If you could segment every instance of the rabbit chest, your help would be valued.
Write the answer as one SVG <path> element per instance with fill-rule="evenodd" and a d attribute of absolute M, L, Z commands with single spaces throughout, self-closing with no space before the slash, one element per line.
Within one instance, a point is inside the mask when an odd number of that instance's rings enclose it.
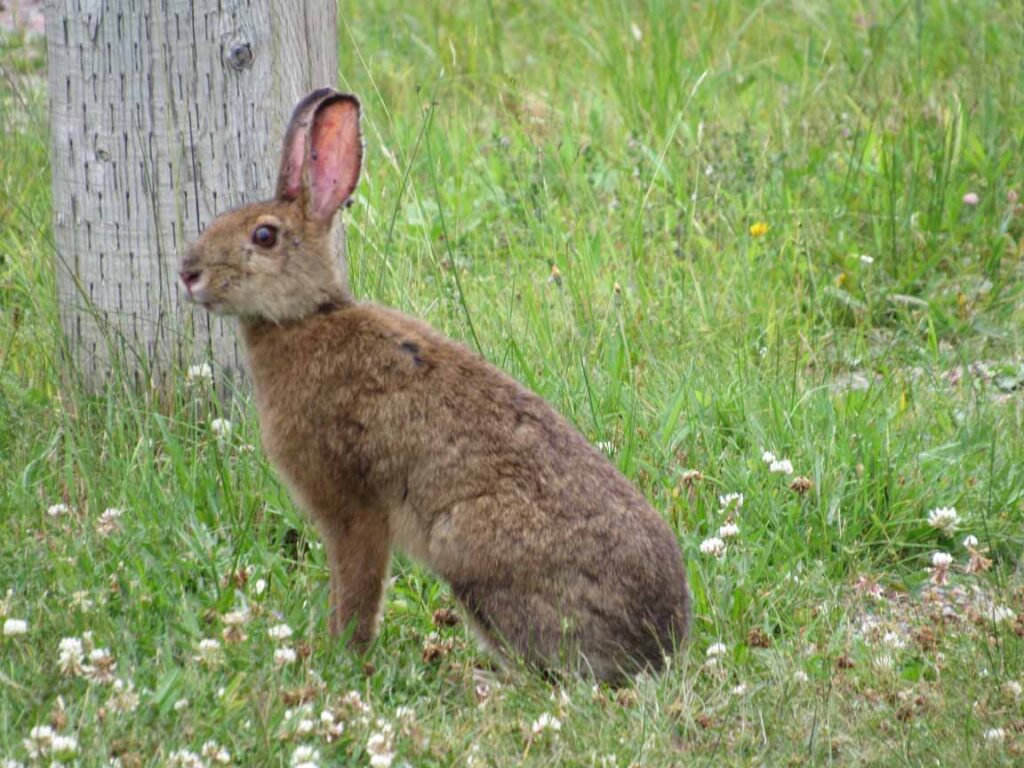
<path fill-rule="evenodd" d="M 409 427 L 418 417 L 411 412 L 403 382 L 418 371 L 414 356 L 408 349 L 414 342 L 364 332 L 360 309 L 353 307 L 283 326 L 265 324 L 245 326 L 244 336 L 265 451 L 302 506 L 315 516 L 346 504 L 380 507 L 401 518 L 409 493 L 409 469 L 422 449 L 418 429 Z M 412 541 L 418 538 L 419 521 L 393 520 L 398 537 Z"/>

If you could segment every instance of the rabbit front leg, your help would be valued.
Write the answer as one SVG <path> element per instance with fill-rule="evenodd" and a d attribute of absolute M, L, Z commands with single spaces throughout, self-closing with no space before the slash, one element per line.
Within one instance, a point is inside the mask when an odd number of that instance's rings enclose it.
<path fill-rule="evenodd" d="M 330 577 L 330 613 L 328 625 L 332 636 L 341 636 L 354 621 L 354 626 L 351 642 L 355 650 L 364 652 L 376 636 L 390 557 L 390 545 L 385 518 L 376 518 L 368 513 L 323 527 Z"/>

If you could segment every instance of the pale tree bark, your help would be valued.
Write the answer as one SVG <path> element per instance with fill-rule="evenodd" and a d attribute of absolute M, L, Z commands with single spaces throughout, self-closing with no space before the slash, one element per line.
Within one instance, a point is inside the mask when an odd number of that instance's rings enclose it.
<path fill-rule="evenodd" d="M 185 305 L 175 266 L 184 246 L 220 211 L 271 196 L 284 127 L 293 105 L 308 90 L 337 82 L 337 0 L 47 0 L 46 10 L 52 145 L 53 202 L 59 300 L 67 347 L 90 389 L 97 389 L 112 376 L 130 376 L 140 386 L 157 384 L 189 362 L 211 361 L 226 381 L 236 379 L 241 369 L 233 325 Z"/>

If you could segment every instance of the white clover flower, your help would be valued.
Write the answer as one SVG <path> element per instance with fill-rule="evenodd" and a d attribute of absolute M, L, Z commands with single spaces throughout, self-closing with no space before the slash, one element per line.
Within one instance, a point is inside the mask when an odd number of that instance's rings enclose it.
<path fill-rule="evenodd" d="M 272 627 L 268 630 L 268 634 L 271 639 L 275 641 L 283 641 L 291 638 L 293 633 L 290 627 L 286 624 L 280 624 Z"/>
<path fill-rule="evenodd" d="M 42 740 L 25 739 L 23 743 L 25 750 L 33 761 L 39 760 L 49 754 L 52 735 L 48 739 Z"/>
<path fill-rule="evenodd" d="M 893 669 L 895 665 L 895 661 L 892 655 L 887 654 L 883 654 L 874 658 L 874 664 L 880 669 L 885 670 L 889 670 Z"/>
<path fill-rule="evenodd" d="M 82 664 L 84 660 L 84 651 L 82 642 L 79 638 L 73 637 L 65 637 L 60 641 L 58 651 L 58 666 L 62 674 L 69 676 L 81 674 L 82 670 Z"/>
<path fill-rule="evenodd" d="M 959 519 L 957 511 L 954 507 L 940 507 L 932 510 L 928 513 L 928 522 L 930 526 L 939 530 L 946 535 L 951 535 L 955 529 Z"/>
<path fill-rule="evenodd" d="M 944 552 L 934 552 L 932 558 L 932 568 L 928 569 L 931 575 L 930 579 L 931 583 L 937 586 L 945 586 L 948 582 L 949 569 L 952 564 L 953 560 L 952 556 Z"/>
<path fill-rule="evenodd" d="M 532 724 L 531 730 L 534 735 L 538 735 L 545 731 L 558 732 L 561 728 L 561 723 L 559 719 L 550 714 L 545 712 L 540 715 Z"/>
<path fill-rule="evenodd" d="M 254 590 L 256 595 L 258 596 L 262 595 L 265 591 L 268 583 L 264 579 L 260 578 L 255 581 L 254 586 Z"/>
<path fill-rule="evenodd" d="M 367 751 L 370 755 L 370 765 L 374 768 L 389 768 L 394 760 L 394 755 L 393 748 L 389 734 L 380 732 L 375 732 L 369 737 L 366 747 Z"/>
<path fill-rule="evenodd" d="M 731 538 L 739 535 L 739 527 L 734 523 L 727 523 L 719 528 L 719 538 L 724 539 Z"/>
<path fill-rule="evenodd" d="M 213 368 L 206 362 L 200 364 L 192 365 L 188 369 L 186 375 L 187 382 L 192 383 L 211 383 L 213 379 Z"/>
<path fill-rule="evenodd" d="M 307 735 L 313 732 L 315 728 L 315 724 L 314 721 L 308 718 L 302 718 L 296 723 L 295 730 L 296 734 L 301 735 Z"/>
<path fill-rule="evenodd" d="M 394 713 L 396 720 L 415 720 L 415 711 L 413 708 L 406 706 L 398 706 Z M 562 694 L 565 695 L 563 690 Z"/>
<path fill-rule="evenodd" d="M 291 762 L 293 766 L 297 766 L 301 764 L 314 764 L 321 759 L 319 751 L 312 747 L 307 745 L 301 745 L 296 747 L 291 757 Z"/>
<path fill-rule="evenodd" d="M 972 535 L 967 535 L 963 541 L 963 546 L 966 548 L 976 548 L 979 542 L 976 536 Z"/>
<path fill-rule="evenodd" d="M 809 677 L 805 671 L 801 669 L 794 671 L 793 678 L 797 683 L 805 683 L 809 681 Z"/>
<path fill-rule="evenodd" d="M 78 744 L 77 740 L 74 736 L 54 735 L 50 744 L 50 754 L 56 762 L 61 763 L 74 759 L 78 754 Z"/>
<path fill-rule="evenodd" d="M 198 643 L 198 655 L 194 657 L 196 661 L 209 665 L 217 663 L 221 657 L 221 645 L 218 640 L 211 638 L 205 638 Z"/>
<path fill-rule="evenodd" d="M 46 514 L 51 517 L 58 517 L 70 513 L 70 506 L 64 503 L 58 503 L 48 507 Z"/>
<path fill-rule="evenodd" d="M 744 501 L 744 495 L 741 493 L 734 492 L 719 496 L 719 501 L 721 509 L 723 512 L 733 508 L 738 511 L 742 508 Z"/>
<path fill-rule="evenodd" d="M 293 768 L 319 768 L 318 764 L 311 761 L 302 762 L 293 764 Z"/>
<path fill-rule="evenodd" d="M 726 544 L 721 538 L 715 537 L 711 537 L 701 542 L 699 551 L 703 554 L 713 556 L 720 559 L 726 554 Z"/>
<path fill-rule="evenodd" d="M 897 633 L 889 631 L 891 632 L 886 632 L 882 639 L 883 644 L 891 648 L 897 649 L 901 649 L 905 647 L 906 643 L 905 639 Z"/>
<path fill-rule="evenodd" d="M 28 632 L 28 624 L 26 620 L 10 618 L 5 620 L 3 627 L 3 635 L 6 637 L 12 637 L 24 635 Z"/>
<path fill-rule="evenodd" d="M 25 739 L 23 742 L 24 748 L 30 758 L 34 761 L 36 761 L 43 757 L 48 753 L 49 747 L 49 743 L 39 743 L 35 742 L 30 739 Z"/>
<path fill-rule="evenodd" d="M 341 701 L 342 705 L 353 712 L 364 713 L 368 713 L 370 709 L 369 705 L 364 703 L 359 692 L 355 690 L 351 690 L 342 697 Z"/>
<path fill-rule="evenodd" d="M 186 749 L 182 749 L 170 753 L 168 757 L 168 764 L 177 768 L 205 768 L 203 760 L 195 753 Z"/>
<path fill-rule="evenodd" d="M 295 662 L 297 658 L 297 655 L 295 650 L 288 646 L 282 646 L 284 647 L 277 648 L 274 653 L 274 663 L 278 666 L 283 666 Z"/>
<path fill-rule="evenodd" d="M 932 558 L 932 565 L 937 568 L 949 568 L 953 562 L 953 558 L 950 554 L 943 552 L 934 552 Z"/>
<path fill-rule="evenodd" d="M 727 651 L 727 646 L 721 642 L 716 642 L 708 647 L 706 653 L 706 657 L 710 659 L 715 658 L 716 659 L 725 655 Z"/>
<path fill-rule="evenodd" d="M 249 620 L 249 614 L 245 611 L 231 611 L 224 614 L 221 618 L 223 623 L 228 626 L 234 627 L 242 625 Z"/>
<path fill-rule="evenodd" d="M 782 459 L 771 462 L 769 469 L 771 473 L 779 473 L 788 475 L 793 474 L 794 470 L 792 463 L 787 459 Z"/>
<path fill-rule="evenodd" d="M 227 749 L 221 746 L 215 741 L 210 741 L 204 742 L 201 752 L 202 756 L 220 765 L 227 765 L 231 763 L 231 756 Z"/>
<path fill-rule="evenodd" d="M 214 435 L 219 439 L 224 439 L 228 437 L 233 429 L 233 425 L 229 420 L 222 418 L 216 418 L 211 421 L 210 428 Z"/>
<path fill-rule="evenodd" d="M 53 728 L 47 725 L 33 727 L 30 732 L 29 736 L 30 740 L 39 744 L 47 747 L 51 744 L 55 734 Z"/>
<path fill-rule="evenodd" d="M 123 510 L 116 508 L 107 508 L 100 516 L 97 522 L 96 528 L 98 533 L 103 536 L 108 536 L 116 532 L 119 528 L 120 524 L 120 520 L 123 514 Z"/>
<path fill-rule="evenodd" d="M 741 696 L 745 694 L 747 690 L 747 687 L 745 683 L 740 683 L 730 690 L 733 696 Z"/>
<path fill-rule="evenodd" d="M 1003 728 L 993 728 L 986 731 L 984 735 L 985 741 L 994 744 L 1000 744 L 1005 741 L 1006 733 Z"/>
<path fill-rule="evenodd" d="M 219 746 L 216 741 L 208 740 L 202 746 L 200 751 L 201 757 L 209 758 L 214 756 Z"/>
<path fill-rule="evenodd" d="M 681 476 L 681 482 L 687 487 L 691 487 L 703 480 L 704 476 L 700 470 L 694 469 L 688 469 L 683 472 Z"/>
<path fill-rule="evenodd" d="M 870 265 L 874 263 L 874 258 L 867 254 L 863 254 L 859 256 L 860 262 L 865 265 Z"/>
<path fill-rule="evenodd" d="M 84 673 L 86 678 L 93 682 L 100 683 L 112 683 L 115 679 L 114 675 L 117 665 L 111 652 L 105 648 L 99 648 L 91 651 L 89 655 L 89 665 L 84 667 Z"/>
<path fill-rule="evenodd" d="M 776 462 L 777 458 L 775 454 L 771 451 L 765 450 L 762 455 L 762 461 L 767 464 L 771 464 Z"/>
<path fill-rule="evenodd" d="M 173 706 L 174 712 L 182 712 L 187 709 L 190 705 L 190 701 L 186 698 L 180 698 L 174 702 Z"/>
<path fill-rule="evenodd" d="M 134 688 L 134 684 L 130 679 L 126 680 L 116 679 L 112 686 L 114 693 L 108 701 L 108 706 L 115 711 L 120 712 L 132 712 L 137 708 L 139 701 L 139 697 Z"/>
<path fill-rule="evenodd" d="M 990 610 L 990 617 L 994 623 L 1000 623 L 1009 621 L 1015 618 L 1015 612 L 1010 608 L 1004 605 L 993 605 Z"/>

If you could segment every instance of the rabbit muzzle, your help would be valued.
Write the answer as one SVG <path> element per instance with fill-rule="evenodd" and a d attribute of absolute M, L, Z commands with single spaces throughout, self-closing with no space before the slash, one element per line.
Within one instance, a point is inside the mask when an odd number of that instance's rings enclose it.
<path fill-rule="evenodd" d="M 208 309 L 211 298 L 208 294 L 209 284 L 209 272 L 201 266 L 195 254 L 189 252 L 182 260 L 179 267 L 179 277 L 190 302 L 202 305 Z"/>

